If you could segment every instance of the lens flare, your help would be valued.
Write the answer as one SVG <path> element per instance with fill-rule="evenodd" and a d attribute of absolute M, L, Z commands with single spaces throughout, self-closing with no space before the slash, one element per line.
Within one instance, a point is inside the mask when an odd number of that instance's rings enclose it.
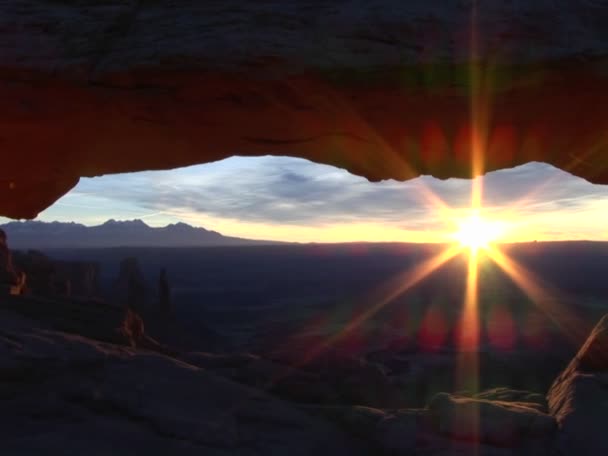
<path fill-rule="evenodd" d="M 504 229 L 502 224 L 498 222 L 492 221 L 482 218 L 478 211 L 475 214 L 458 222 L 458 231 L 453 235 L 463 248 L 467 248 L 476 253 L 480 249 L 488 249 L 491 243 L 499 239 L 504 233 Z"/>

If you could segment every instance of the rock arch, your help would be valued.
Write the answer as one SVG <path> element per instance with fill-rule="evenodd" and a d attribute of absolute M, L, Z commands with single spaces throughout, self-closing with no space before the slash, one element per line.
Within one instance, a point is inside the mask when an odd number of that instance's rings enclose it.
<path fill-rule="evenodd" d="M 333 3 L 319 0 L 251 2 L 148 2 L 7 0 L 2 2 L 0 20 L 0 215 L 16 218 L 32 218 L 75 185 L 80 177 L 149 169 L 163 169 L 208 162 L 234 155 L 289 154 L 341 167 L 372 180 L 391 178 L 404 180 L 423 174 L 471 177 L 471 139 L 480 132 L 486 172 L 540 159 L 596 183 L 608 183 L 608 29 L 608 3 L 595 1 L 513 2 L 456 2 L 440 8 L 429 2 L 342 0 Z M 472 103 L 478 110 L 482 122 L 472 122 Z"/>

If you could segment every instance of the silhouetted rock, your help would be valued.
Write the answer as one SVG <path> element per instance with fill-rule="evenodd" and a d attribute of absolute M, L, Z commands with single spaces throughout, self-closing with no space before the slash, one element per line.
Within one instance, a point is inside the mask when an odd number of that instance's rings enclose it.
<path fill-rule="evenodd" d="M 335 389 L 317 374 L 268 360 L 255 355 L 245 353 L 224 355 L 196 352 L 183 355 L 179 358 L 197 366 L 208 369 L 221 375 L 242 383 L 264 390 L 272 392 L 283 398 L 304 403 L 320 403 L 335 402 L 338 396 Z"/>
<path fill-rule="evenodd" d="M 517 447 L 527 444 L 526 440 L 535 439 L 544 439 L 549 442 L 556 427 L 555 419 L 551 416 L 540 412 L 534 408 L 514 402 L 493 401 L 454 396 L 446 393 L 439 393 L 431 400 L 429 407 L 439 432 L 453 439 L 460 440 L 475 441 L 488 444 L 511 447 Z"/>
<path fill-rule="evenodd" d="M 58 222 L 25 221 L 21 222 L 14 221 L 0 226 L 11 236 L 13 248 L 18 249 L 81 248 L 100 248 L 133 246 L 158 247 L 226 246 L 281 244 L 281 242 L 252 240 L 226 236 L 214 231 L 188 225 L 184 223 L 172 224 L 162 227 L 152 227 L 139 220 L 116 221 L 112 219 L 98 226 L 87 226 L 72 222 L 68 223 Z"/>
<path fill-rule="evenodd" d="M 165 354 L 175 355 L 175 350 L 169 348 L 161 344 L 147 334 L 146 333 L 144 322 L 140 315 L 135 312 L 132 308 L 127 308 L 122 324 L 117 329 L 120 335 L 124 337 L 129 346 L 136 348 L 146 349 Z"/>
<path fill-rule="evenodd" d="M 375 439 L 383 450 L 389 455 L 396 454 L 406 454 L 411 453 L 418 443 L 418 438 L 421 432 L 420 427 L 420 422 L 424 417 L 425 411 L 415 410 L 403 410 L 388 414 L 377 424 L 374 434 Z"/>
<path fill-rule="evenodd" d="M 355 404 L 373 407 L 389 407 L 394 408 L 407 406 L 401 388 L 392 381 L 386 374 L 382 365 L 369 362 L 360 357 L 348 355 L 339 350 L 327 349 L 305 361 L 295 358 L 291 352 L 286 356 L 281 353 L 272 353 L 273 359 L 278 360 L 281 364 L 295 366 L 304 371 L 318 375 L 322 382 L 330 386 L 332 391 L 338 395 L 333 399 L 342 404 Z"/>
<path fill-rule="evenodd" d="M 355 368 L 343 370 L 338 373 L 339 377 L 335 378 L 335 386 L 339 391 L 343 401 L 350 403 L 373 406 L 374 407 L 395 407 L 402 406 L 400 390 L 393 385 L 383 370 L 381 366 L 374 364 L 361 361 L 361 364 Z"/>
<path fill-rule="evenodd" d="M 393 453 L 392 454 L 400 456 L 407 456 L 421 454 L 427 456 L 510 456 L 550 456 L 545 448 L 539 447 L 527 449 L 517 448 L 508 448 L 466 441 L 451 440 L 438 435 L 429 435 L 424 438 L 420 453 L 408 451 Z"/>
<path fill-rule="evenodd" d="M 218 370 L 227 370 L 244 368 L 251 363 L 259 359 L 259 356 L 247 353 L 227 354 L 217 354 L 202 352 L 193 352 L 182 355 L 181 359 L 191 364 L 205 369 Z"/>
<path fill-rule="evenodd" d="M 401 410 L 390 412 L 374 408 L 359 406 L 312 406 L 301 407 L 307 411 L 325 417 L 335 422 L 353 435 L 361 436 L 367 440 L 373 449 L 371 454 L 402 455 L 409 455 L 416 454 L 419 439 L 423 432 L 421 423 L 426 419 L 427 411 L 423 410 Z"/>
<path fill-rule="evenodd" d="M 98 281 L 99 273 L 99 265 L 93 262 L 79 261 L 66 261 L 56 260 L 37 250 L 28 250 L 27 252 L 17 251 L 14 255 L 14 263 L 28 275 L 28 282 L 27 289 L 29 293 L 42 296 L 75 296 L 85 298 L 97 297 L 99 293 Z"/>
<path fill-rule="evenodd" d="M 147 311 L 147 285 L 139 266 L 138 260 L 133 257 L 129 257 L 122 260 L 120 264 L 120 268 L 119 275 L 116 282 L 116 290 L 118 303 L 126 308 L 131 308 L 140 313 Z"/>
<path fill-rule="evenodd" d="M 352 434 L 365 437 L 375 450 L 371 454 L 401 455 L 458 456 L 530 456 L 549 455 L 556 422 L 551 417 L 516 403 L 505 403 L 498 401 L 483 401 L 453 396 L 442 392 L 434 400 L 428 409 L 415 409 L 385 410 L 358 406 L 325 406 L 313 405 L 303 406 L 304 410 L 323 416 L 337 423 Z"/>
<path fill-rule="evenodd" d="M 547 401 L 545 396 L 539 393 L 535 393 L 528 391 L 520 390 L 516 390 L 504 387 L 499 387 L 481 392 L 473 395 L 473 398 L 493 401 L 512 402 L 516 402 L 522 405 L 536 409 L 544 413 L 547 413 L 548 407 Z"/>
<path fill-rule="evenodd" d="M 18 295 L 16 294 L 21 294 L 25 286 L 26 275 L 15 268 L 13 261 L 12 254 L 8 247 L 6 233 L 0 229 L 0 293 Z"/>
<path fill-rule="evenodd" d="M 376 408 L 354 405 L 355 406 L 333 405 L 306 405 L 301 407 L 303 410 L 323 416 L 334 421 L 352 433 L 363 435 L 369 438 L 373 436 L 376 426 L 387 417 L 390 415 L 384 411 Z"/>
<path fill-rule="evenodd" d="M 575 357 L 552 385 L 547 396 L 550 413 L 556 418 L 559 425 L 559 432 L 556 444 L 556 453 L 560 455 L 600 455 L 608 454 L 608 438 L 606 434 L 608 418 L 608 314 L 601 319 Z"/>
<path fill-rule="evenodd" d="M 158 285 L 159 301 L 160 313 L 165 316 L 169 316 L 172 312 L 171 297 L 171 292 L 170 287 L 167 276 L 166 269 L 162 268 L 160 272 Z"/>
<path fill-rule="evenodd" d="M 34 250 L 30 250 L 26 252 L 15 252 L 15 261 L 27 274 L 29 278 L 27 289 L 29 293 L 41 296 L 49 296 L 56 295 L 56 286 L 61 280 L 57 276 L 53 262 L 49 257 L 41 252 Z"/>
<path fill-rule="evenodd" d="M 65 278 L 69 282 L 72 295 L 82 297 L 95 297 L 100 295 L 99 280 L 100 269 L 98 264 L 93 262 L 79 261 L 65 261 L 53 260 L 53 262 L 57 276 Z"/>
<path fill-rule="evenodd" d="M 208 371 L 161 354 L 91 340 L 81 336 L 67 334 L 33 324 L 31 320 L 0 307 L 0 319 L 3 323 L 0 333 L 0 410 L 2 454 L 13 455 L 55 453 L 75 455 L 141 454 L 210 455 L 343 455 L 356 456 L 367 454 L 362 448 L 360 441 L 327 420 L 309 415 L 289 404 L 264 393 L 217 376 Z"/>
<path fill-rule="evenodd" d="M 129 307 L 126 312 L 125 318 L 121 327 L 120 330 L 124 336 L 128 339 L 132 347 L 136 347 L 140 346 L 144 336 L 145 330 L 143 321 L 139 315 L 135 313 L 136 312 Z"/>

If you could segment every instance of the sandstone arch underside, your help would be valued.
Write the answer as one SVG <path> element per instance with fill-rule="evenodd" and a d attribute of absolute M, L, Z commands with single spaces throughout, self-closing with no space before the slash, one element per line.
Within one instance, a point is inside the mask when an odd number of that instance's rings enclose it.
<path fill-rule="evenodd" d="M 134 1 L 0 0 L 0 215 L 30 219 L 74 186 L 80 177 L 150 169 L 164 169 L 212 161 L 234 155 L 292 155 L 338 166 L 373 180 L 392 178 L 405 180 L 425 173 L 441 177 L 471 177 L 471 144 L 478 143 L 488 171 L 541 160 L 597 183 L 608 182 L 608 1 L 512 1 L 474 2 L 470 1 L 438 2 L 390 0 L 289 1 Z"/>

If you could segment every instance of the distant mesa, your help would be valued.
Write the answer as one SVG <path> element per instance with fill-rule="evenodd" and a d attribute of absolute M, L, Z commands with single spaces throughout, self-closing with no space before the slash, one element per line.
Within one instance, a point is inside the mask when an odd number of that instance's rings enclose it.
<path fill-rule="evenodd" d="M 16 249 L 80 248 L 135 247 L 196 247 L 219 246 L 235 246 L 281 244 L 281 242 L 254 240 L 225 236 L 217 232 L 198 227 L 194 227 L 185 223 L 170 224 L 164 227 L 151 227 L 140 219 L 121 221 L 111 219 L 100 225 L 88 226 L 72 222 L 67 223 L 55 222 L 51 223 L 36 221 L 11 222 L 0 226 L 11 239 L 11 248 Z"/>

